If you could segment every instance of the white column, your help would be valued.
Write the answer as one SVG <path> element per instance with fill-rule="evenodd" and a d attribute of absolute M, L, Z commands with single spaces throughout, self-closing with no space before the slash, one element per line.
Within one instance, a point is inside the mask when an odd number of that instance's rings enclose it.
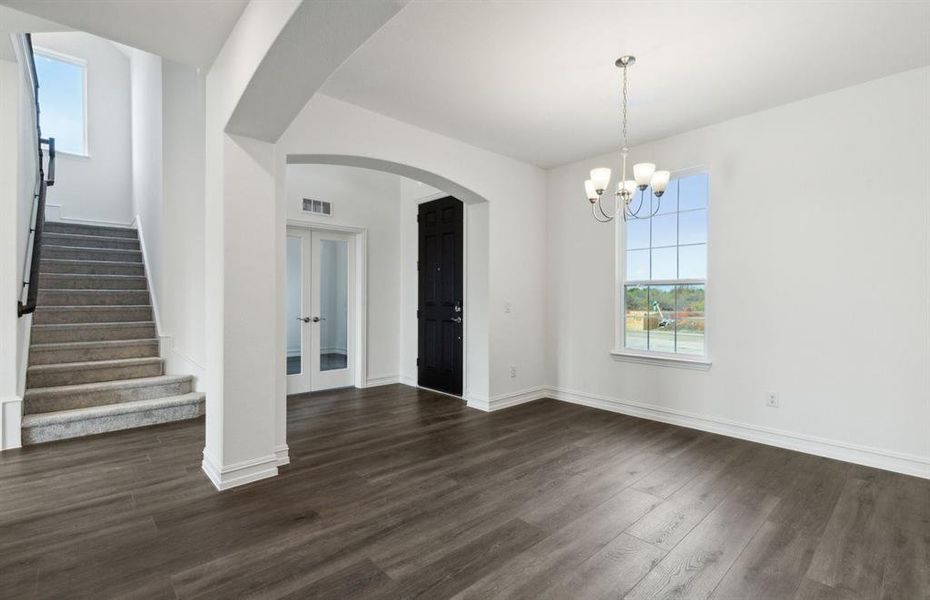
<path fill-rule="evenodd" d="M 21 294 L 22 254 L 19 242 L 27 232 L 18 230 L 20 226 L 29 227 L 22 215 L 21 199 L 28 202 L 29 198 L 21 198 L 18 171 L 22 159 L 19 155 L 22 136 L 18 126 L 18 106 L 20 98 L 19 73 L 17 64 L 9 61 L 0 61 L 0 216 L 0 306 L 0 450 L 19 447 L 21 438 L 22 399 L 19 392 L 20 351 L 27 325 L 32 320 L 28 317 L 21 319 L 17 316 L 17 302 Z"/>
<path fill-rule="evenodd" d="M 203 469 L 217 488 L 223 490 L 277 474 L 275 426 L 277 296 L 276 283 L 276 203 L 273 170 L 273 145 L 242 137 L 219 134 L 222 148 L 216 148 L 208 132 L 208 163 L 218 164 L 223 173 L 209 172 L 205 224 L 206 264 L 205 324 L 207 373 L 205 380 L 207 427 Z M 215 161 L 217 149 L 221 151 L 222 161 Z"/>

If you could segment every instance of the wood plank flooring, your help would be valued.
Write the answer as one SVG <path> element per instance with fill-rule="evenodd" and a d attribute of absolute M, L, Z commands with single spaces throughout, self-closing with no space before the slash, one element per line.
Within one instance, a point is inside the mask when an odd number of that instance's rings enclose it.
<path fill-rule="evenodd" d="M 344 390 L 290 398 L 288 430 L 292 462 L 275 478 L 219 494 L 200 471 L 204 421 L 200 420 L 31 447 L 0 454 L 0 598 L 232 598 L 619 599 L 668 598 L 734 600 L 794 599 L 927 600 L 930 596 L 930 481 L 914 478 L 550 400 L 540 401 L 489 414 L 466 408 L 458 400 L 403 386 L 388 386 L 364 390 Z"/>

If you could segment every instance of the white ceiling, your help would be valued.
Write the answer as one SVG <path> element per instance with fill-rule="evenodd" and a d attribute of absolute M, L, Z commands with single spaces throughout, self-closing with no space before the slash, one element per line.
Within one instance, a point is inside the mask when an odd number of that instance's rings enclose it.
<path fill-rule="evenodd" d="M 69 29 L 58 24 L 48 21 L 39 17 L 0 5 L 0 59 L 10 61 L 16 61 L 11 35 L 19 33 L 28 32 L 62 31 Z"/>
<path fill-rule="evenodd" d="M 207 67 L 212 63 L 245 7 L 248 0 L 0 0 L 0 4 L 56 22 L 75 29 L 84 31 L 156 54 L 168 59 L 197 67 Z"/>
<path fill-rule="evenodd" d="M 323 87 L 323 93 L 437 132 L 547 168 L 616 149 L 619 135 L 619 73 L 612 63 L 622 54 L 635 54 L 639 60 L 630 72 L 631 112 L 630 132 L 633 143 L 659 138 L 930 63 L 930 1 L 770 1 L 714 2 L 502 1 L 415 1 L 408 5 L 348 59 Z"/>

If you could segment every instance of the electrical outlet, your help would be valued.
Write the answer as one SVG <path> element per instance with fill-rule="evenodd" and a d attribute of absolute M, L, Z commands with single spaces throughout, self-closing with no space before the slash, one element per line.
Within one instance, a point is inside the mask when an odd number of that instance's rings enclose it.
<path fill-rule="evenodd" d="M 510 377 L 512 378 L 516 378 L 517 374 L 517 370 L 515 366 L 511 366 L 510 369 Z"/>
<path fill-rule="evenodd" d="M 768 407 L 777 408 L 779 407 L 779 403 L 778 394 L 773 391 L 769 391 L 766 395 L 766 404 Z"/>

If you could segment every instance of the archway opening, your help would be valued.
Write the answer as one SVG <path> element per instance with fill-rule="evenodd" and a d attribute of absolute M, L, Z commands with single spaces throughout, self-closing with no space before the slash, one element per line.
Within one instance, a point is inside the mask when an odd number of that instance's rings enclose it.
<path fill-rule="evenodd" d="M 463 398 L 487 398 L 489 384 L 488 315 L 489 205 L 486 199 L 464 185 L 432 172 L 405 164 L 364 156 L 325 154 L 288 154 L 286 158 L 285 197 L 287 223 L 292 226 L 304 222 L 323 226 L 346 227 L 366 232 L 366 250 L 371 263 L 368 267 L 365 306 L 367 324 L 363 327 L 366 369 L 364 379 L 356 383 L 360 388 L 394 382 L 417 385 L 417 244 L 416 208 L 418 204 L 449 195 L 462 202 L 464 211 L 464 307 Z M 304 208 L 313 190 L 322 185 L 305 184 L 302 189 L 294 183 L 295 175 L 305 165 L 310 173 L 302 178 L 312 181 L 314 167 L 325 166 L 344 169 L 346 177 L 351 177 L 352 168 L 393 175 L 408 181 L 418 182 L 424 186 L 400 193 L 397 215 L 400 265 L 396 278 L 399 294 L 398 311 L 387 310 L 374 300 L 376 296 L 383 297 L 385 287 L 390 287 L 391 276 L 379 271 L 376 263 L 383 258 L 379 253 L 394 244 L 389 234 L 367 235 L 369 227 L 383 230 L 383 223 L 370 224 L 372 215 L 356 215 L 355 220 L 337 205 L 331 206 L 331 216 L 308 215 Z M 384 332 L 398 332 L 391 344 Z M 392 372 L 387 354 L 394 357 L 396 367 Z M 398 322 L 385 325 L 385 319 L 394 319 Z M 317 176 L 326 171 L 316 169 Z M 309 195 L 300 190 L 312 190 Z M 283 339 L 279 347 L 287 345 Z"/>

